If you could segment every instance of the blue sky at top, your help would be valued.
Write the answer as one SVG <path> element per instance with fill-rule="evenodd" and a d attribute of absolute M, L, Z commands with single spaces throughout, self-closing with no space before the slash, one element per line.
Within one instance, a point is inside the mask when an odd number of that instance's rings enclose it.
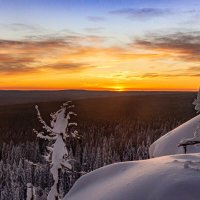
<path fill-rule="evenodd" d="M 23 38 L 24 35 L 45 34 L 58 33 L 56 32 L 66 30 L 79 33 L 88 33 L 99 34 L 105 36 L 112 36 L 116 35 L 123 40 L 129 37 L 144 34 L 148 32 L 159 31 L 166 29 L 181 29 L 192 28 L 197 29 L 199 28 L 198 23 L 194 23 L 195 16 L 200 14 L 198 12 L 199 1 L 191 0 L 140 0 L 125 1 L 121 0 L 109 0 L 99 1 L 89 0 L 85 1 L 81 0 L 36 0 L 32 1 L 28 0 L 2 0 L 0 3 L 0 24 L 2 25 L 0 36 L 5 39 L 16 39 Z M 17 29 L 17 24 L 27 25 L 26 28 L 20 30 L 20 25 Z M 193 20 L 193 25 L 188 22 Z"/>

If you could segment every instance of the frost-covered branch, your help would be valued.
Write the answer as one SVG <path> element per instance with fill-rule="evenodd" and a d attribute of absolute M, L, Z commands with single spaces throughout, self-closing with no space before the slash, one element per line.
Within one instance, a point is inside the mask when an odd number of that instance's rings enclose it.
<path fill-rule="evenodd" d="M 36 108 L 37 114 L 39 121 L 43 124 L 43 128 L 48 132 L 53 132 L 52 128 L 50 128 L 42 118 L 39 110 L 37 105 L 34 107 Z"/>
<path fill-rule="evenodd" d="M 44 132 L 37 132 L 34 128 L 33 130 L 35 134 L 36 132 L 37 137 L 41 139 L 50 140 L 56 140 L 56 136 L 53 136 L 49 135 L 51 136 L 45 135 L 44 136 Z"/>
<path fill-rule="evenodd" d="M 46 165 L 42 165 L 41 163 L 35 163 L 29 160 L 25 159 L 24 161 L 30 165 L 36 167 L 40 167 L 43 166 L 41 167 L 46 167 Z"/>
<path fill-rule="evenodd" d="M 71 132 L 72 137 L 79 138 L 81 137 L 78 135 L 78 131 L 74 130 L 76 131 Z"/>
<path fill-rule="evenodd" d="M 77 123 L 73 122 L 69 123 L 68 122 L 68 126 L 77 126 Z"/>
<path fill-rule="evenodd" d="M 72 104 L 72 101 L 68 101 L 64 103 L 63 104 L 64 108 L 65 107 L 69 105 L 71 102 Z"/>
<path fill-rule="evenodd" d="M 77 114 L 71 111 L 67 114 L 70 116 L 71 115 L 77 116 Z"/>
<path fill-rule="evenodd" d="M 78 172 L 74 170 L 69 167 L 67 167 L 69 166 L 64 164 L 64 163 L 61 163 L 62 168 L 63 168 L 68 172 L 74 174 L 78 174 L 83 175 L 87 173 L 83 171 L 79 172 Z"/>

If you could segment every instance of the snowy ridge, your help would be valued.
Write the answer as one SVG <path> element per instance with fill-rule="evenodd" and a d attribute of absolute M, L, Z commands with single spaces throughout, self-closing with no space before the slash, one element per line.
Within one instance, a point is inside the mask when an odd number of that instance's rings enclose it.
<path fill-rule="evenodd" d="M 200 200 L 200 194 L 199 186 L 200 178 L 200 114 L 190 120 L 161 137 L 150 146 L 149 151 L 151 159 L 145 160 L 124 162 L 112 164 L 101 168 L 82 176 L 75 184 L 63 200 L 180 200 Z M 195 108 L 200 113 L 200 89 L 197 98 L 194 102 Z"/>
<path fill-rule="evenodd" d="M 199 200 L 200 192 L 199 188 L 200 176 L 199 169 L 200 171 L 200 154 L 189 154 L 187 155 L 178 155 L 168 156 L 139 161 L 133 161 L 113 164 L 103 167 L 83 176 L 78 180 L 70 191 L 65 197 L 64 200 L 134 200 L 179 200 L 177 199 L 186 200 L 190 199 L 195 200 Z"/>
<path fill-rule="evenodd" d="M 200 115 L 199 115 L 195 117 L 186 122 L 168 133 L 164 135 L 153 143 L 150 147 L 149 151 L 150 155 L 150 157 L 156 157 L 168 155 L 179 154 L 184 153 L 184 151 L 182 147 L 178 147 L 179 143 L 183 140 L 190 138 L 193 138 L 196 131 L 200 123 Z M 198 145 L 194 145 L 192 146 L 188 146 L 187 148 L 187 152 L 190 153 L 195 153 L 200 152 L 200 146 Z"/>

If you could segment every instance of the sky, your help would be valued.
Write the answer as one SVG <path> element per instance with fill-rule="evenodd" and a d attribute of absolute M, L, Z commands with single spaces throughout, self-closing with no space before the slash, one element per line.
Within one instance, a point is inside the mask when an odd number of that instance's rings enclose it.
<path fill-rule="evenodd" d="M 0 0 L 0 89 L 29 90 L 53 90 L 72 89 L 125 91 L 132 90 L 178 90 L 189 91 L 198 90 L 200 83 L 200 0 L 91 0 Z"/>

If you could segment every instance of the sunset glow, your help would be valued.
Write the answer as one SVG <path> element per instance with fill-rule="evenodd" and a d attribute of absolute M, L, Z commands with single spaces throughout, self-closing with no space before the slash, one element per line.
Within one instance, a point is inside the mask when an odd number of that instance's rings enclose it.
<path fill-rule="evenodd" d="M 84 2 L 80 0 L 75 3 L 72 1 L 42 1 L 37 0 L 29 4 L 24 0 L 11 4 L 8 1 L 0 1 L 0 7 L 1 11 L 0 16 L 0 89 L 20 89 L 24 90 L 43 89 L 53 90 L 62 89 L 112 90 L 117 91 L 140 90 L 195 90 L 199 87 L 200 81 L 200 57 L 199 53 L 200 43 L 200 29 L 197 18 L 200 18 L 200 14 L 196 7 L 197 1 L 183 1 L 182 6 L 178 5 L 178 1 L 148 1 L 127 1 L 126 4 L 121 1 L 102 1 L 95 5 L 93 1 Z M 8 16 L 8 12 L 13 14 Z"/>

